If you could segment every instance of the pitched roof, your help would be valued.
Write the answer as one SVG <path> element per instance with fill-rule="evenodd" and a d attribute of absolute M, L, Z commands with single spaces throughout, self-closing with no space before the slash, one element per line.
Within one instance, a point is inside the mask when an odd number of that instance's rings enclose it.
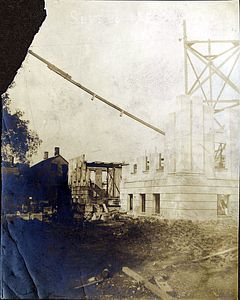
<path fill-rule="evenodd" d="M 68 164 L 68 163 L 69 162 L 60 155 L 56 155 L 58 156 L 54 156 L 47 159 L 43 160 L 40 162 L 32 166 L 31 169 L 37 167 L 39 167 L 48 163 L 49 163 L 55 159 L 55 158 L 60 157 Z"/>

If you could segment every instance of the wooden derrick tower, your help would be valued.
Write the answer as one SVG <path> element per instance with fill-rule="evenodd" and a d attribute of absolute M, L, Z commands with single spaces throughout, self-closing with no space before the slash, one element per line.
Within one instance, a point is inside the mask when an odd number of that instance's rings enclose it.
<path fill-rule="evenodd" d="M 215 165 L 221 168 L 225 166 L 225 160 L 226 144 L 220 136 L 223 136 L 226 130 L 224 118 L 222 116 L 226 111 L 239 105 L 239 99 L 235 99 L 228 97 L 229 93 L 225 90 L 229 87 L 232 95 L 232 91 L 236 94 L 236 98 L 239 97 L 240 89 L 234 82 L 235 78 L 231 79 L 233 76 L 239 62 L 240 51 L 239 53 L 240 44 L 239 40 L 188 40 L 186 26 L 186 22 L 184 19 L 183 24 L 183 34 L 184 56 L 184 72 L 185 94 L 190 96 L 195 95 L 200 91 L 204 104 L 211 107 L 213 111 L 213 120 L 216 126 L 215 151 Z M 227 96 L 225 99 L 221 99 L 225 91 Z M 218 115 L 222 120 L 218 120 Z"/>

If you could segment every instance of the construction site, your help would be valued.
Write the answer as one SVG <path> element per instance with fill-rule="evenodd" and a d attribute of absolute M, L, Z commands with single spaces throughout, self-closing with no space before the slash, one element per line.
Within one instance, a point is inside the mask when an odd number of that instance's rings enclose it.
<path fill-rule="evenodd" d="M 22 251 L 22 255 L 19 259 L 22 269 L 18 271 L 24 285 L 16 287 L 17 281 L 14 272 L 9 271 L 6 277 L 12 280 L 12 287 L 5 283 L 5 300 L 14 295 L 22 299 L 27 289 L 25 285 L 28 277 L 31 287 L 28 297 L 34 298 L 119 299 L 185 299 L 194 300 L 207 299 L 222 300 L 237 299 L 238 234 L 239 156 L 239 99 L 221 99 L 224 88 L 230 88 L 239 93 L 239 87 L 231 79 L 231 75 L 239 60 L 239 40 L 188 40 L 185 21 L 183 21 L 183 36 L 181 40 L 183 46 L 185 94 L 176 95 L 174 112 L 170 113 L 165 131 L 146 122 L 95 93 L 73 80 L 71 76 L 31 50 L 28 53 L 44 63 L 52 71 L 90 95 L 93 102 L 99 100 L 119 112 L 120 117 L 124 115 L 164 136 L 164 150 L 160 153 L 156 151 L 123 162 L 89 161 L 82 152 L 68 161 L 68 184 L 71 194 L 69 203 L 73 221 L 70 225 L 63 222 L 42 222 L 36 219 L 28 220 L 9 218 L 6 223 L 3 239 L 7 244 L 7 237 L 12 235 L 6 255 L 13 251 Z M 36 238 L 33 243 L 26 243 L 33 232 Z M 216 77 L 222 84 L 213 84 Z M 38 245 L 43 245 L 43 252 Z"/>
<path fill-rule="evenodd" d="M 92 101 L 96 98 L 114 109 L 120 111 L 120 116 L 125 115 L 159 133 L 165 136 L 164 153 L 151 153 L 142 157 L 136 157 L 124 164 L 96 162 L 88 163 L 84 160 L 84 156 L 69 160 L 69 182 L 72 193 L 72 203 L 76 222 L 82 222 L 85 209 L 93 213 L 98 203 L 98 210 L 107 213 L 106 200 L 121 206 L 121 210 L 134 215 L 156 216 L 165 219 L 187 219 L 194 220 L 215 219 L 225 217 L 238 218 L 238 173 L 239 151 L 238 147 L 239 133 L 239 111 L 233 108 L 239 105 L 239 99 L 220 99 L 225 88 L 229 87 L 239 94 L 239 88 L 231 81 L 230 76 L 239 58 L 239 41 L 235 40 L 193 40 L 189 41 L 187 37 L 185 20 L 183 26 L 183 38 L 185 94 L 177 96 L 175 102 L 175 112 L 170 114 L 166 132 L 140 119 L 105 99 L 73 80 L 70 76 L 29 49 L 29 53 L 44 63 L 54 72 L 92 96 Z M 230 65 L 225 74 L 220 70 L 226 65 Z M 218 115 L 223 115 L 224 124 L 218 121 Z M 221 84 L 215 84 L 216 78 L 221 80 Z M 99 209 L 99 203 L 105 203 L 103 207 Z M 195 94 L 201 90 L 202 96 Z M 214 65 L 217 60 L 218 66 Z"/>
<path fill-rule="evenodd" d="M 97 161 L 95 162 L 87 162 L 84 155 L 70 160 L 69 164 L 68 183 L 71 190 L 71 203 L 74 223 L 81 224 L 86 220 L 98 220 L 102 218 L 102 220 L 107 220 L 109 215 L 113 214 L 115 212 L 119 211 L 120 203 L 120 186 L 122 171 L 122 163 L 106 163 Z"/>

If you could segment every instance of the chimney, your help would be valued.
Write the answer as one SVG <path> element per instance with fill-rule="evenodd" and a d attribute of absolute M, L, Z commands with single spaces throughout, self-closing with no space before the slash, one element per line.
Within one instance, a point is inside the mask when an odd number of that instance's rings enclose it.
<path fill-rule="evenodd" d="M 55 147 L 55 152 L 54 156 L 56 156 L 60 155 L 60 148 L 59 147 Z"/>
<path fill-rule="evenodd" d="M 48 159 L 48 152 L 46 150 L 44 153 L 44 157 L 43 158 L 44 160 Z"/>

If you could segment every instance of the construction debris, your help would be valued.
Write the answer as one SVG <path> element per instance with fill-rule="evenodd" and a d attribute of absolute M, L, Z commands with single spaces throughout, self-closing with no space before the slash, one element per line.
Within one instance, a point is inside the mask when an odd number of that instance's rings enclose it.
<path fill-rule="evenodd" d="M 172 292 L 174 292 L 172 288 L 163 277 L 164 276 L 159 275 L 158 276 L 154 276 L 154 279 L 159 288 L 163 291 L 167 293 Z"/>
<path fill-rule="evenodd" d="M 203 260 L 205 260 L 209 258 L 225 254 L 230 252 L 235 251 L 239 248 L 237 247 L 235 247 L 233 248 L 219 252 L 212 254 L 201 258 L 195 259 L 197 260 L 192 260 L 192 262 L 197 262 Z"/>
<path fill-rule="evenodd" d="M 84 287 L 99 283 L 103 281 L 103 279 L 98 280 L 92 281 L 91 282 L 84 284 L 80 286 L 73 288 L 76 289 L 83 288 Z"/>
<path fill-rule="evenodd" d="M 71 207 L 74 218 L 74 222 L 93 221 L 98 220 L 107 221 L 113 217 L 113 213 L 119 210 L 120 204 L 120 186 L 122 170 L 123 163 L 108 163 L 96 161 L 97 162 L 87 162 L 84 155 L 74 158 L 69 160 L 69 176 L 68 183 L 71 190 L 72 199 L 71 202 Z"/>
<path fill-rule="evenodd" d="M 137 282 L 141 283 L 153 293 L 164 300 L 170 300 L 173 298 L 169 296 L 169 295 L 164 292 L 166 291 L 161 290 L 155 285 L 151 283 L 146 279 L 129 268 L 128 267 L 124 267 L 123 266 L 122 271 L 129 276 L 133 277 Z"/>

